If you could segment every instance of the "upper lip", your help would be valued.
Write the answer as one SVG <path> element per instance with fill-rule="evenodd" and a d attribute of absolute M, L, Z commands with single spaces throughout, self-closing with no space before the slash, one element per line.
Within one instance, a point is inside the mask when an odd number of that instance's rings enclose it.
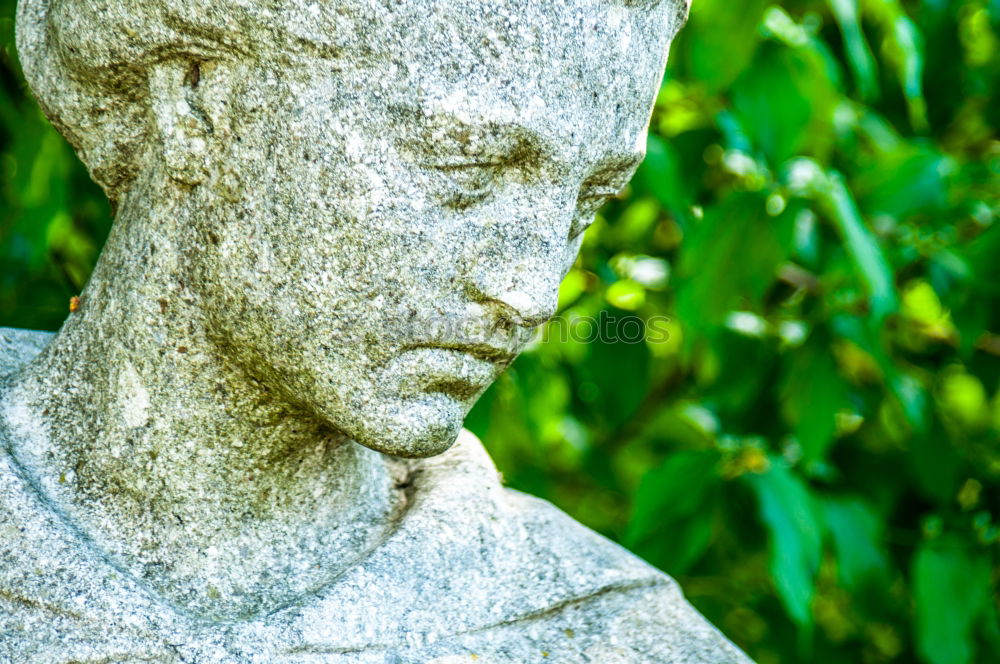
<path fill-rule="evenodd" d="M 494 363 L 509 363 L 515 358 L 516 352 L 509 347 L 478 342 L 436 342 L 424 344 L 414 344 L 406 349 L 433 348 L 463 352 Z"/>

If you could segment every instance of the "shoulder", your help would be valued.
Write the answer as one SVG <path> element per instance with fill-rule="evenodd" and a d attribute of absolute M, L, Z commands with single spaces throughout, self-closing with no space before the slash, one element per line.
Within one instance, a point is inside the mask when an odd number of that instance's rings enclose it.
<path fill-rule="evenodd" d="M 500 624 L 489 628 L 487 621 L 430 649 L 435 657 L 464 651 L 477 653 L 486 662 L 540 661 L 563 662 L 598 661 L 610 664 L 750 664 L 750 660 L 686 601 L 676 581 L 615 543 L 584 526 L 547 501 L 500 486 L 500 481 L 482 444 L 469 432 L 463 432 L 453 452 L 458 457 L 474 460 L 479 469 L 478 501 L 467 495 L 465 518 L 475 522 L 472 512 L 480 514 L 491 532 L 503 534 L 487 543 L 488 549 L 498 553 L 484 561 L 500 582 L 486 593 L 493 607 L 504 606 Z M 475 604 L 475 591 L 463 595 L 465 608 Z M 495 489 L 483 490 L 484 481 L 494 484 Z M 483 591 L 483 576 L 473 585 Z M 461 563 L 448 566 L 454 572 L 462 568 Z M 437 476 L 443 483 L 448 472 Z M 481 544 L 490 539 L 479 536 Z"/>
<path fill-rule="evenodd" d="M 545 558 L 571 561 L 573 569 L 588 569 L 589 586 L 614 570 L 614 581 L 630 585 L 635 582 L 655 580 L 671 585 L 673 581 L 628 551 L 578 522 L 548 501 L 503 486 L 499 475 L 482 443 L 471 432 L 463 431 L 452 450 L 440 457 L 422 462 L 435 466 L 424 479 L 416 481 L 425 489 L 425 496 L 430 501 L 442 500 L 446 494 L 453 494 L 456 502 L 466 506 L 458 512 L 463 520 L 481 520 L 492 529 L 500 528 L 519 549 L 530 551 L 528 555 L 537 557 L 536 566 L 549 565 Z"/>
<path fill-rule="evenodd" d="M 555 664 L 577 664 L 581 662 L 598 662 L 602 664 L 753 664 L 751 660 L 684 600 L 675 587 L 653 585 L 628 589 L 618 589 L 554 607 L 542 613 L 463 634 L 433 644 L 409 662 L 465 662 L 470 655 L 483 664 L 517 664 L 540 661 Z"/>
<path fill-rule="evenodd" d="M 0 430 L 0 636 L 0 662 L 36 662 L 50 664 L 102 661 L 175 661 L 162 657 L 162 644 L 151 625 L 164 610 L 148 599 L 135 582 L 115 570 L 87 547 L 82 538 L 45 503 L 7 451 Z"/>
<path fill-rule="evenodd" d="M 14 372 L 37 356 L 53 337 L 54 333 L 0 327 L 0 378 Z"/>
<path fill-rule="evenodd" d="M 628 588 L 652 584 L 675 590 L 676 584 L 672 579 L 622 547 L 580 523 L 546 500 L 505 487 L 483 444 L 470 432 L 464 430 L 453 448 L 439 457 L 420 461 L 414 482 L 416 491 L 407 527 L 425 533 L 435 533 L 442 523 L 453 523 L 456 530 L 468 535 L 475 534 L 478 546 L 488 540 L 492 566 L 507 567 L 513 578 L 526 577 L 536 592 L 542 584 L 549 586 L 550 597 L 579 598 L 614 588 Z M 481 562 L 481 555 L 477 550 L 473 559 Z"/>

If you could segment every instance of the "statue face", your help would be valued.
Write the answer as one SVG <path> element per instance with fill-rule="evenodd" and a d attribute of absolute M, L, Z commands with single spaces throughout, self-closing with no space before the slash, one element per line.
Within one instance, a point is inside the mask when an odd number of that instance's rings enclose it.
<path fill-rule="evenodd" d="M 215 128 L 226 149 L 212 165 L 213 176 L 191 194 L 206 221 L 196 223 L 196 280 L 221 346 L 275 390 L 365 446 L 402 457 L 439 454 L 452 444 L 470 407 L 524 347 L 534 329 L 555 312 L 559 283 L 576 257 L 582 234 L 599 206 L 625 186 L 642 158 L 649 113 L 660 79 L 677 5 L 641 10 L 595 0 L 562 8 L 563 3 L 533 2 L 518 24 L 488 3 L 475 15 L 461 2 L 398 30 L 386 50 L 400 55 L 375 61 L 312 58 L 289 64 L 220 65 L 204 73 L 202 94 L 211 94 L 212 78 L 227 80 L 228 126 Z"/>

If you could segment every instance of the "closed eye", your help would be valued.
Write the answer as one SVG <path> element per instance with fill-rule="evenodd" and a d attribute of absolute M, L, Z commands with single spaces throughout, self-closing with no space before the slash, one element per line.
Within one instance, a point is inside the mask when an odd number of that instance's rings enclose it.
<path fill-rule="evenodd" d="M 460 118 L 446 112 L 427 115 L 418 109 L 410 109 L 408 116 L 413 118 L 415 130 L 401 146 L 402 151 L 409 154 L 431 177 L 435 196 L 446 206 L 461 209 L 489 198 L 496 189 L 497 180 L 503 175 L 527 181 L 538 169 L 548 149 L 543 137 L 530 128 L 498 118 L 490 118 L 488 114 L 471 121 Z"/>
<path fill-rule="evenodd" d="M 464 209 L 489 198 L 497 188 L 499 179 L 506 174 L 523 179 L 537 168 L 537 153 L 515 135 L 499 139 L 493 135 L 489 140 L 479 139 L 460 147 L 445 141 L 439 146 L 439 152 L 420 160 L 420 165 L 430 172 L 437 183 L 438 197 L 448 207 L 455 209 Z"/>
<path fill-rule="evenodd" d="M 435 179 L 439 184 L 439 197 L 446 206 L 456 209 L 463 209 L 487 199 L 494 190 L 496 181 L 506 166 L 503 160 L 493 160 L 441 161 L 427 162 L 422 165 L 435 173 Z"/>

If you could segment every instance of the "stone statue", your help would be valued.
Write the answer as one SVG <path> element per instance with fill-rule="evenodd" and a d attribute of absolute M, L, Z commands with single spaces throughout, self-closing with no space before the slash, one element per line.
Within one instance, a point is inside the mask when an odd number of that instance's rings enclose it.
<path fill-rule="evenodd" d="M 669 46 L 687 11 L 686 0 L 20 0 L 17 44 L 30 86 L 53 124 L 66 136 L 116 207 L 116 223 L 92 278 L 59 334 L 0 330 L 0 659 L 29 664 L 121 662 L 439 663 L 728 663 L 748 660 L 685 602 L 673 581 L 542 501 L 503 488 L 480 443 L 460 428 L 467 411 L 555 309 L 557 288 L 596 209 L 626 184 L 643 155 L 646 126 Z"/>

